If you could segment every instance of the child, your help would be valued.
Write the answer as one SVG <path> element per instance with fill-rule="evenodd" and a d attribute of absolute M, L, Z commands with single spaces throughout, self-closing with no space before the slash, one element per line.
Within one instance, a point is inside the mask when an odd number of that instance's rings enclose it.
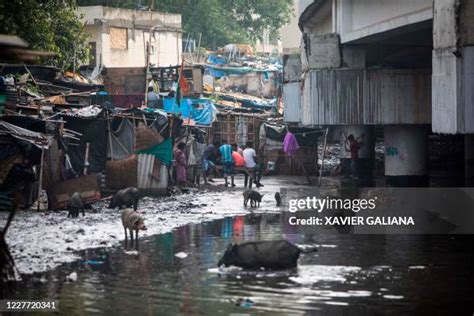
<path fill-rule="evenodd" d="M 186 182 L 186 156 L 184 152 L 186 145 L 184 142 L 180 142 L 177 146 L 177 148 L 174 152 L 173 154 L 174 158 L 174 164 L 176 171 L 176 175 L 178 184 L 183 186 Z"/>

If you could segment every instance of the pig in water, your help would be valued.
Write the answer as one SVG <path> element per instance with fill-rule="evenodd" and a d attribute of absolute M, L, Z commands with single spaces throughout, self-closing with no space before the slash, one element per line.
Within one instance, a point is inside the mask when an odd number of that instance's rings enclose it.
<path fill-rule="evenodd" d="M 123 210 L 121 216 L 125 234 L 125 249 L 128 249 L 128 242 L 127 229 L 129 230 L 131 243 L 130 248 L 133 248 L 134 239 L 133 232 L 135 230 L 135 247 L 138 251 L 138 231 L 141 230 L 147 230 L 147 229 L 144 223 L 144 219 L 137 212 L 133 210 L 128 208 Z"/>
<path fill-rule="evenodd" d="M 276 201 L 276 205 L 277 207 L 281 206 L 281 196 L 279 192 L 276 192 L 274 196 Z"/>
<path fill-rule="evenodd" d="M 70 197 L 68 203 L 68 218 L 70 217 L 75 218 L 79 216 L 79 213 L 81 209 L 82 211 L 83 216 L 85 215 L 84 206 L 81 195 L 79 192 L 74 192 Z"/>
<path fill-rule="evenodd" d="M 247 204 L 250 199 L 250 203 L 251 207 L 259 207 L 263 196 L 264 195 L 254 190 L 246 190 L 243 192 L 244 202 L 244 206 L 247 207 Z"/>
<path fill-rule="evenodd" d="M 303 250 L 286 240 L 279 240 L 275 241 L 266 241 L 246 242 L 238 245 L 236 244 L 229 244 L 226 251 L 223 256 L 218 262 L 218 266 L 225 265 L 226 267 L 231 265 L 254 270 L 262 268 L 272 270 L 279 270 L 293 268 L 297 267 L 297 261 L 299 257 L 300 253 L 305 253 L 317 251 L 316 248 L 307 250 Z"/>
<path fill-rule="evenodd" d="M 122 210 L 122 207 L 133 207 L 134 211 L 136 212 L 139 199 L 139 192 L 137 188 L 133 187 L 129 187 L 127 188 L 119 191 L 112 197 L 111 202 L 109 206 L 110 209 L 113 209 L 117 207 Z"/>

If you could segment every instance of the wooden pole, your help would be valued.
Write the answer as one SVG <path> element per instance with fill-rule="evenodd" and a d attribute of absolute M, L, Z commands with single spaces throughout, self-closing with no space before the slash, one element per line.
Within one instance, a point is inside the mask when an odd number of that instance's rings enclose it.
<path fill-rule="evenodd" d="M 114 160 L 113 155 L 112 135 L 110 122 L 108 113 L 107 115 L 108 133 L 109 142 L 110 156 L 110 157 L 112 161 Z"/>
<path fill-rule="evenodd" d="M 40 202 L 42 187 L 43 174 L 44 162 L 44 149 L 42 149 L 41 152 L 40 170 L 39 175 L 39 181 L 38 192 L 37 211 L 40 211 L 40 207 L 41 203 Z"/>
<path fill-rule="evenodd" d="M 199 33 L 198 46 L 197 53 L 196 55 L 197 63 L 199 63 L 200 53 L 201 41 L 202 37 L 202 33 Z"/>
<path fill-rule="evenodd" d="M 319 172 L 319 178 L 318 185 L 321 186 L 322 180 L 322 175 L 324 166 L 325 152 L 326 154 L 327 140 L 328 132 L 329 128 L 327 126 L 325 133 L 323 149 L 322 158 L 321 168 Z"/>
<path fill-rule="evenodd" d="M 133 129 L 134 133 L 133 145 L 133 149 L 136 150 L 137 146 L 136 141 L 137 140 L 136 137 L 137 130 L 136 127 L 136 119 L 134 115 L 132 118 Z"/>
<path fill-rule="evenodd" d="M 88 141 L 86 144 L 86 148 L 84 160 L 84 167 L 83 171 L 84 175 L 88 175 L 87 174 L 88 165 L 87 167 L 89 154 L 90 143 Z"/>
<path fill-rule="evenodd" d="M 302 169 L 307 179 L 309 185 L 313 185 L 312 184 L 311 180 L 305 168 L 303 163 L 302 163 L 300 159 L 296 154 L 295 157 Z"/>

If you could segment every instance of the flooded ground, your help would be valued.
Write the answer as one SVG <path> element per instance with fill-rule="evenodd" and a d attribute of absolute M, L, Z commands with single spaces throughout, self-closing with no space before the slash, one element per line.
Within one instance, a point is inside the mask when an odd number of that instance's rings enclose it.
<path fill-rule="evenodd" d="M 472 270 L 473 262 L 472 241 L 460 236 L 379 236 L 345 235 L 333 233 L 311 233 L 286 225 L 286 214 L 251 214 L 183 226 L 165 234 L 144 238 L 141 242 L 140 255 L 127 254 L 119 247 L 81 251 L 79 260 L 49 272 L 26 277 L 12 297 L 58 299 L 61 313 L 70 315 L 91 313 L 172 315 L 183 314 L 203 315 L 216 314 L 227 315 L 233 313 L 279 315 L 307 313 L 318 311 L 325 315 L 364 314 L 402 315 L 407 314 L 448 314 L 454 308 L 472 312 Z M 319 252 L 301 255 L 298 269 L 282 272 L 248 272 L 233 268 L 218 269 L 216 263 L 230 241 L 286 238 L 301 246 L 318 246 Z M 64 281 L 71 272 L 76 272 L 79 278 L 74 282 Z"/>
<path fill-rule="evenodd" d="M 17 213 L 6 237 L 20 274 L 46 271 L 55 267 L 64 262 L 69 262 L 79 259 L 76 251 L 90 248 L 114 246 L 124 239 L 124 235 L 119 210 L 112 210 L 107 208 L 108 202 L 104 202 L 93 204 L 94 210 L 86 210 L 86 214 L 75 219 L 67 218 L 67 211 L 56 211 L 40 212 L 30 211 Z M 175 228 L 186 224 L 221 218 L 231 215 L 246 214 L 250 211 L 244 208 L 242 196 L 243 186 L 243 178 L 236 179 L 237 188 L 224 188 L 222 179 L 217 179 L 213 186 L 196 189 L 191 189 L 190 193 L 162 198 L 147 198 L 141 199 L 138 209 L 145 219 L 148 230 L 139 234 L 144 237 L 168 232 Z M 266 195 L 258 212 L 279 212 L 275 205 L 273 195 L 281 186 L 294 187 L 300 185 L 301 177 L 274 177 L 265 179 L 265 186 L 259 190 Z M 0 223 L 6 221 L 7 214 L 3 212 L 0 216 Z"/>
<path fill-rule="evenodd" d="M 115 241 L 101 248 L 71 251 L 75 258 L 47 272 L 24 275 L 11 297 L 29 299 L 58 299 L 61 314 L 74 315 L 101 313 L 116 315 L 132 314 L 169 315 L 253 314 L 276 315 L 314 314 L 331 315 L 395 315 L 418 314 L 425 315 L 448 314 L 471 314 L 474 309 L 472 298 L 473 287 L 472 268 L 474 264 L 474 239 L 469 236 L 447 236 L 359 235 L 339 234 L 333 230 L 317 230 L 313 227 L 300 227 L 287 225 L 290 214 L 275 209 L 272 198 L 267 197 L 258 212 L 242 209 L 240 191 L 226 192 L 211 192 L 188 196 L 190 200 L 162 202 L 169 207 L 173 203 L 194 203 L 189 214 L 172 209 L 156 211 L 146 208 L 145 213 L 149 222 L 160 223 L 152 217 L 169 218 L 175 213 L 176 220 L 170 221 L 172 229 L 156 228 L 140 241 L 140 254 L 125 253 L 121 244 L 122 231 L 120 226 L 111 233 L 117 234 Z M 298 269 L 276 272 L 249 272 L 234 268 L 217 268 L 216 263 L 229 243 L 250 240 L 270 240 L 284 238 L 302 247 L 318 247 L 318 253 L 301 254 Z M 268 181 L 264 191 L 271 192 L 282 179 Z M 101 226 L 84 226 L 84 230 L 98 230 Z M 74 271 L 78 279 L 68 280 Z M 88 244 L 79 242 L 84 248 Z M 15 249 L 21 244 L 17 241 Z"/>

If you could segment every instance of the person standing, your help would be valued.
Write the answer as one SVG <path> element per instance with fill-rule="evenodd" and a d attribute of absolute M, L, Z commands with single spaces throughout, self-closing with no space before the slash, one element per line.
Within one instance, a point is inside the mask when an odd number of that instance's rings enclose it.
<path fill-rule="evenodd" d="M 206 176 L 206 173 L 204 161 L 204 153 L 206 149 L 206 145 L 204 139 L 201 135 L 199 135 L 196 140 L 196 148 L 195 153 L 196 151 L 197 168 L 195 177 L 195 181 L 198 186 L 200 185 L 200 180 L 201 176 L 202 176 L 204 180 L 204 184 L 207 185 L 208 183 Z"/>
<path fill-rule="evenodd" d="M 221 160 L 223 166 L 223 170 L 225 182 L 225 185 L 227 188 L 228 184 L 228 178 L 230 175 L 231 179 L 231 186 L 235 188 L 234 177 L 234 161 L 232 157 L 232 148 L 230 144 L 228 144 L 226 140 L 223 140 L 221 145 L 219 149 Z"/>
<path fill-rule="evenodd" d="M 160 91 L 159 80 L 157 75 L 153 73 L 152 78 L 148 84 L 149 89 L 151 87 L 156 94 L 159 95 Z"/>
<path fill-rule="evenodd" d="M 365 134 L 363 134 L 356 139 L 353 134 L 351 134 L 347 137 L 345 146 L 346 150 L 350 152 L 350 166 L 352 175 L 354 178 L 358 178 L 358 165 L 359 157 L 358 153 L 362 145 L 362 141 L 358 141 L 363 138 Z"/>
<path fill-rule="evenodd" d="M 253 173 L 254 181 L 254 182 L 258 188 L 263 186 L 260 182 L 261 178 L 260 169 L 257 163 L 257 156 L 255 150 L 253 149 L 253 145 L 252 141 L 248 141 L 247 140 L 246 147 L 243 151 L 243 155 L 245 163 L 246 168 L 251 169 Z M 249 183 L 248 175 L 246 175 L 245 178 L 245 185 L 246 187 L 248 182 L 248 184 L 251 189 L 252 183 L 251 184 L 252 179 L 251 178 Z"/>
<path fill-rule="evenodd" d="M 203 154 L 203 170 L 204 176 L 205 178 L 209 177 L 207 181 L 212 182 L 214 182 L 212 178 L 212 174 L 214 170 L 217 161 L 216 150 L 217 152 L 220 145 L 219 141 L 215 141 L 207 147 Z"/>
<path fill-rule="evenodd" d="M 179 185 L 185 185 L 186 183 L 186 156 L 184 152 L 186 145 L 184 142 L 180 142 L 177 146 L 177 148 L 174 152 L 173 154 L 174 158 L 174 164 L 176 171 L 176 175 L 177 181 Z"/>
<path fill-rule="evenodd" d="M 159 108 L 159 96 L 156 92 L 155 94 L 153 87 L 148 87 L 147 100 L 147 107 L 152 108 Z"/>

